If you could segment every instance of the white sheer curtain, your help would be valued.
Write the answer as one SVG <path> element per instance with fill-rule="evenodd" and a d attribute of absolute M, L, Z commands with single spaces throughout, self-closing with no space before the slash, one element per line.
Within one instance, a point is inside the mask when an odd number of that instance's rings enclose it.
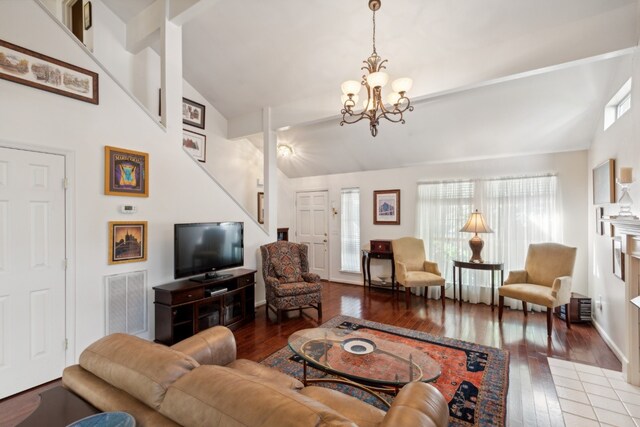
<path fill-rule="evenodd" d="M 504 262 L 505 278 L 509 270 L 523 269 L 528 245 L 537 242 L 560 242 L 562 218 L 558 207 L 557 176 L 547 175 L 446 182 L 422 183 L 418 184 L 417 235 L 425 241 L 428 258 L 437 262 L 448 283 L 453 281 L 453 260 L 467 260 L 470 256 L 468 241 L 473 235 L 459 232 L 474 208 L 480 209 L 494 233 L 480 235 L 485 243 L 482 255 L 487 262 Z M 463 300 L 475 303 L 491 303 L 490 272 L 463 269 Z M 447 297 L 453 297 L 453 288 L 447 288 Z M 507 300 L 507 304 L 515 308 L 518 302 Z M 494 297 L 497 302 L 497 284 Z M 500 280 L 496 272 L 496 283 Z"/>
<path fill-rule="evenodd" d="M 359 188 L 349 188 L 341 190 L 341 271 L 360 273 L 360 193 Z"/>

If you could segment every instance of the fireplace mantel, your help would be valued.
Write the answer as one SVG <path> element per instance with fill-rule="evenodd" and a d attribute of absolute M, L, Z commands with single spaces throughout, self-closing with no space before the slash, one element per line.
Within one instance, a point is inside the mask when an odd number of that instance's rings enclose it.
<path fill-rule="evenodd" d="M 627 345 L 626 354 L 627 360 L 623 360 L 623 368 L 628 382 L 635 385 L 640 385 L 640 309 L 636 304 L 640 299 L 640 219 L 626 219 L 618 217 L 602 218 L 615 226 L 615 235 L 621 237 L 622 243 L 622 251 L 625 257 L 625 300 L 629 302 L 625 306 L 625 310 L 627 322 Z"/>

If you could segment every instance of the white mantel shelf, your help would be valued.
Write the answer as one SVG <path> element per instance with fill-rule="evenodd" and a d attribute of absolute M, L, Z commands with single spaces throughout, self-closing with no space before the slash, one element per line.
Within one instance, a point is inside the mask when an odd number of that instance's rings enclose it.
<path fill-rule="evenodd" d="M 640 219 L 627 219 L 619 217 L 606 217 L 602 219 L 610 222 L 616 227 L 616 234 L 625 234 L 629 235 L 640 236 Z"/>

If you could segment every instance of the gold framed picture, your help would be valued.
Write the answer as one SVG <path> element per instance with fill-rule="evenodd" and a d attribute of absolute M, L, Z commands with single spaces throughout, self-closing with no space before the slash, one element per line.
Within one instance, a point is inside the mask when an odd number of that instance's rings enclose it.
<path fill-rule="evenodd" d="M 264 192 L 258 192 L 257 195 L 257 215 L 258 223 L 263 224 L 264 224 Z"/>
<path fill-rule="evenodd" d="M 108 146 L 105 146 L 105 195 L 141 197 L 148 197 L 149 193 L 149 157 L 148 153 L 141 152 Z"/>
<path fill-rule="evenodd" d="M 400 189 L 395 189 L 393 190 L 378 190 L 374 191 L 374 213 L 373 211 L 374 219 L 373 223 L 376 225 L 388 224 L 389 225 L 400 225 Z"/>
<path fill-rule="evenodd" d="M 142 262 L 147 260 L 147 221 L 111 221 L 109 224 L 109 253 L 108 264 L 115 264 L 137 262 Z"/>

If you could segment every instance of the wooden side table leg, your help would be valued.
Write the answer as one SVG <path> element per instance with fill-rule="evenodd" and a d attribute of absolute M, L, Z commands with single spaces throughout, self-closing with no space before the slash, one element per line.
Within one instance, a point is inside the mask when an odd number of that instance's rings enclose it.
<path fill-rule="evenodd" d="M 454 305 L 456 301 L 456 268 L 454 264 L 453 269 L 453 294 Z"/>
<path fill-rule="evenodd" d="M 458 267 L 458 273 L 459 291 L 459 305 L 461 308 L 462 304 L 462 280 L 461 267 Z"/>
<path fill-rule="evenodd" d="M 363 274 L 363 287 L 366 291 L 367 277 L 367 276 L 365 268 L 365 263 L 366 255 L 364 251 L 362 251 L 361 262 L 361 266 Z"/>
<path fill-rule="evenodd" d="M 495 291 L 495 271 L 493 270 L 491 270 L 491 307 L 492 313 L 494 310 L 494 301 L 495 295 L 494 297 Z"/>
<path fill-rule="evenodd" d="M 371 287 L 371 275 L 370 270 L 371 256 L 369 253 L 369 255 L 367 258 L 367 267 L 368 285 L 370 289 Z"/>

